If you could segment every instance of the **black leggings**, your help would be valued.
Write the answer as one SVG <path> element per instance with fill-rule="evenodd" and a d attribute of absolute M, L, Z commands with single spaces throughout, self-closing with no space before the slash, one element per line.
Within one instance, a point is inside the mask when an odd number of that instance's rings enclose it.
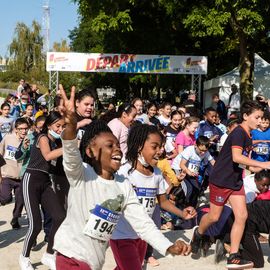
<path fill-rule="evenodd" d="M 259 241 L 259 234 L 258 230 L 253 222 L 249 220 L 247 220 L 245 230 L 242 238 L 241 243 L 243 247 L 243 250 L 241 250 L 241 254 L 244 259 L 252 261 L 254 264 L 254 268 L 260 268 L 264 267 L 264 260 L 263 253 L 260 242 Z"/>
<path fill-rule="evenodd" d="M 22 255 L 29 258 L 31 248 L 42 228 L 42 220 L 40 210 L 40 205 L 42 206 L 52 219 L 52 226 L 50 231 L 47 249 L 47 253 L 54 254 L 53 247 L 54 236 L 58 228 L 61 224 L 65 217 L 65 213 L 64 209 L 60 205 L 58 199 L 51 186 L 50 178 L 48 174 L 40 171 L 30 170 L 26 170 L 23 179 L 23 194 L 25 206 L 27 213 L 29 221 L 29 227 L 24 241 L 24 245 Z"/>

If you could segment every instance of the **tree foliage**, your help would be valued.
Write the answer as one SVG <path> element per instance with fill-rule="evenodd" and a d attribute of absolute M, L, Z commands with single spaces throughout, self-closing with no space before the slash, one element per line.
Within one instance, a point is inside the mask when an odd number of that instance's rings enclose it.
<path fill-rule="evenodd" d="M 29 78 L 30 79 L 35 78 L 35 80 L 42 81 L 46 78 L 45 67 L 45 60 L 43 52 L 42 54 L 43 43 L 43 39 L 41 33 L 41 28 L 39 24 L 35 21 L 33 21 L 31 27 L 29 27 L 25 24 L 19 21 L 16 26 L 13 39 L 9 47 L 10 59 L 11 59 L 9 67 L 10 71 L 19 71 L 21 77 Z"/>
<path fill-rule="evenodd" d="M 270 23 L 269 8 L 270 2 L 266 0 L 191 0 L 150 0 L 146 1 L 132 0 L 105 0 L 101 1 L 79 0 L 73 0 L 78 4 L 81 21 L 78 27 L 71 32 L 72 46 L 74 50 L 84 52 L 119 52 L 139 54 L 162 54 L 207 55 L 209 59 L 208 77 L 212 77 L 221 74 L 239 64 L 241 76 L 241 92 L 243 99 L 251 98 L 253 83 L 253 55 L 255 51 L 265 55 L 269 50 L 269 41 L 268 34 Z M 157 87 L 174 88 L 175 92 L 182 88 L 188 88 L 187 82 L 190 83 L 185 76 L 152 76 L 143 75 L 122 75 L 119 80 L 123 79 L 123 84 L 128 77 L 129 88 L 136 92 L 142 87 L 146 89 Z M 98 74 L 90 74 L 88 78 L 88 83 L 108 83 L 115 76 L 111 74 L 102 75 Z"/>
<path fill-rule="evenodd" d="M 192 7 L 187 17 L 182 20 L 186 28 L 190 29 L 192 36 L 200 38 L 206 38 L 210 36 L 215 36 L 219 38 L 224 53 L 227 53 L 233 50 L 239 50 L 240 90 L 242 100 L 252 99 L 253 95 L 253 85 L 254 53 L 259 51 L 262 46 L 258 41 L 263 41 L 268 38 L 267 32 L 269 28 L 269 17 L 267 14 L 269 11 L 270 5 L 269 1 L 259 0 L 238 0 L 234 1 L 224 0 L 213 0 L 209 1 L 199 1 Z"/>

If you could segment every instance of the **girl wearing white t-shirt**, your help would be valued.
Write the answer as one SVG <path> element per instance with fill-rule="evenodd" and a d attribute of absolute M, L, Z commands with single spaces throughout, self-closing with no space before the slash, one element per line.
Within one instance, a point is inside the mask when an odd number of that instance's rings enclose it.
<path fill-rule="evenodd" d="M 117 175 L 128 178 L 134 189 L 140 202 L 144 207 L 146 213 L 151 217 L 155 208 L 157 198 L 161 208 L 182 217 L 186 219 L 194 217 L 197 214 L 193 207 L 188 207 L 182 211 L 174 206 L 166 197 L 164 182 L 165 181 L 160 170 L 156 166 L 161 153 L 162 140 L 162 136 L 154 125 L 138 125 L 131 129 L 128 139 L 128 150 L 126 156 L 127 163 L 120 168 Z M 124 216 L 121 216 L 119 221 L 113 234 L 110 243 L 117 265 L 116 270 L 141 270 L 143 259 L 144 259 L 147 245 L 146 242 L 141 239 L 142 235 L 137 233 L 132 229 L 133 223 L 129 222 Z M 134 212 L 135 215 L 139 217 L 139 213 Z"/>
<path fill-rule="evenodd" d="M 66 127 L 62 135 L 63 151 L 63 164 L 70 186 L 68 201 L 67 215 L 65 219 L 55 235 L 54 244 L 54 248 L 57 252 L 56 263 L 56 270 L 63 270 L 69 269 L 78 270 L 101 270 L 104 263 L 106 250 L 108 246 L 108 242 L 121 214 L 130 222 L 138 234 L 152 245 L 162 254 L 171 253 L 171 254 L 186 255 L 190 252 L 189 246 L 179 240 L 174 244 L 164 237 L 156 227 L 153 222 L 145 212 L 129 182 L 125 178 L 114 174 L 120 167 L 122 155 L 120 148 L 119 143 L 105 122 L 97 121 L 90 124 L 86 129 L 82 138 L 79 151 L 76 131 L 77 121 L 74 111 L 74 96 L 75 88 L 73 87 L 69 101 L 61 85 L 60 86 L 61 95 L 64 101 L 61 110 L 65 118 Z"/>

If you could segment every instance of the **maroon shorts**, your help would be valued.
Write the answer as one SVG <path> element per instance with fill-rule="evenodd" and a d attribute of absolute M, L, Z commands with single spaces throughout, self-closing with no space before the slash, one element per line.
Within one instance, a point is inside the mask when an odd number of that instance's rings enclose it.
<path fill-rule="evenodd" d="M 56 258 L 56 269 L 59 270 L 91 270 L 90 266 L 86 263 L 73 258 L 70 258 L 65 256 L 58 252 Z"/>
<path fill-rule="evenodd" d="M 231 195 L 238 195 L 245 196 L 244 186 L 242 186 L 240 190 L 236 191 L 231 189 L 226 188 L 222 188 L 215 185 L 211 183 L 209 183 L 210 198 L 209 198 L 211 203 L 218 206 L 224 206 L 228 200 Z"/>

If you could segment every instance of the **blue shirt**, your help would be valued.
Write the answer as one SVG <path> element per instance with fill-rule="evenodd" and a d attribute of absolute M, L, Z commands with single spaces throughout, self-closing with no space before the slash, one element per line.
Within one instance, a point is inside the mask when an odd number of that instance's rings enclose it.
<path fill-rule="evenodd" d="M 253 149 L 251 157 L 252 159 L 263 162 L 264 161 L 269 161 L 270 153 L 270 143 L 265 143 L 261 142 L 253 145 Z M 268 128 L 267 130 L 263 131 L 257 130 L 257 129 L 252 131 L 251 133 L 252 135 L 252 140 L 269 140 L 270 142 L 270 129 Z"/>
<path fill-rule="evenodd" d="M 212 137 L 216 135 L 218 135 L 217 141 L 216 139 L 211 145 L 209 149 L 210 154 L 214 156 L 216 156 L 217 155 L 216 150 L 217 152 L 217 148 L 216 144 L 220 139 L 223 134 L 221 130 L 213 124 L 212 125 L 209 121 L 205 121 L 205 122 L 200 124 L 198 130 L 198 137 L 200 136 L 204 136 L 210 139 Z"/>

